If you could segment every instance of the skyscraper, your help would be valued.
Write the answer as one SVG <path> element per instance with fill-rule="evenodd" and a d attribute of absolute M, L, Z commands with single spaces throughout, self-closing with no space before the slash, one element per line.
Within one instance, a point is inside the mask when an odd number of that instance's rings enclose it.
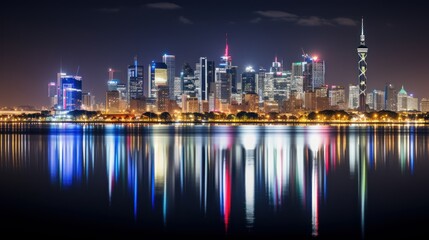
<path fill-rule="evenodd" d="M 163 62 L 155 62 L 153 60 L 149 68 L 149 81 L 148 96 L 153 98 L 157 98 L 158 85 L 159 86 L 168 86 L 168 69 L 167 65 Z M 164 90 L 163 94 L 164 92 L 165 94 L 165 88 Z"/>
<path fill-rule="evenodd" d="M 69 76 L 64 73 L 58 73 L 60 83 L 58 89 L 58 108 L 62 110 L 77 110 L 81 109 L 82 99 L 82 85 L 81 76 Z"/>
<path fill-rule="evenodd" d="M 229 55 L 229 46 L 226 40 L 225 55 L 221 56 L 221 60 L 219 68 L 216 68 L 215 73 L 216 90 L 215 91 L 215 105 L 216 110 L 226 110 L 231 100 L 232 75 L 231 70 L 231 58 Z"/>
<path fill-rule="evenodd" d="M 357 51 L 359 58 L 358 66 L 359 70 L 359 77 L 358 75 L 359 83 L 359 111 L 366 111 L 366 97 L 367 79 L 366 75 L 367 67 L 366 57 L 367 57 L 368 48 L 366 47 L 365 40 L 363 21 L 363 17 L 362 19 L 361 28 L 360 43 L 359 48 L 358 46 Z"/>
<path fill-rule="evenodd" d="M 199 66 L 199 76 L 197 76 L 200 82 L 200 100 L 203 101 L 208 101 L 209 94 L 212 87 L 210 86 L 214 85 L 215 79 L 215 62 L 213 61 L 208 61 L 207 57 L 200 57 Z"/>
<path fill-rule="evenodd" d="M 307 63 L 302 65 L 305 66 L 303 74 L 303 91 L 315 91 L 315 88 L 319 88 L 324 85 L 325 85 L 325 63 L 322 59 L 321 61 L 317 56 L 310 57 L 307 55 L 305 55 L 305 62 Z"/>
<path fill-rule="evenodd" d="M 257 75 L 255 71 L 252 67 L 247 67 L 245 71 L 245 72 L 242 73 L 242 93 L 244 94 L 251 93 L 256 94 L 257 92 Z"/>
<path fill-rule="evenodd" d="M 350 84 L 349 87 L 349 95 L 348 108 L 352 110 L 358 109 L 359 105 L 359 86 Z"/>
<path fill-rule="evenodd" d="M 57 87 L 55 82 L 51 82 L 49 83 L 48 84 L 48 95 L 50 102 L 50 107 L 54 107 L 57 103 Z"/>
<path fill-rule="evenodd" d="M 397 91 L 393 85 L 391 84 L 386 84 L 385 89 L 384 110 L 394 111 L 397 111 Z"/>
<path fill-rule="evenodd" d="M 169 88 L 169 99 L 171 100 L 175 100 L 174 91 L 174 87 L 175 71 L 175 55 L 172 55 L 164 54 L 162 58 L 163 64 L 164 62 L 167 66 L 167 84 Z"/>
<path fill-rule="evenodd" d="M 127 86 L 128 93 L 127 100 L 129 105 L 131 100 L 142 100 L 143 98 L 143 67 L 142 65 L 138 65 L 137 58 L 136 56 L 134 59 L 134 64 L 128 66 L 128 83 L 127 81 L 128 87 Z"/>

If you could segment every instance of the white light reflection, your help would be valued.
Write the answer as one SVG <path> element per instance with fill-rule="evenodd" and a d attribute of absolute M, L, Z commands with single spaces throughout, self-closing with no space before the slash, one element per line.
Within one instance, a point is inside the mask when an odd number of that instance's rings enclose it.
<path fill-rule="evenodd" d="M 246 222 L 248 228 L 252 228 L 254 223 L 255 193 L 255 149 L 257 142 L 258 135 L 256 131 L 246 131 L 246 128 L 241 135 L 241 143 L 244 148 L 246 152 L 245 159 L 245 202 Z"/>
<path fill-rule="evenodd" d="M 312 160 L 312 180 L 311 178 L 312 184 L 311 188 L 312 200 L 312 236 L 318 236 L 319 221 L 318 216 L 319 187 L 319 177 L 318 170 L 319 172 L 318 165 L 318 153 L 322 140 L 320 129 L 318 126 L 309 129 L 310 133 L 307 140 L 309 143 L 310 149 L 312 152 L 313 159 Z"/>

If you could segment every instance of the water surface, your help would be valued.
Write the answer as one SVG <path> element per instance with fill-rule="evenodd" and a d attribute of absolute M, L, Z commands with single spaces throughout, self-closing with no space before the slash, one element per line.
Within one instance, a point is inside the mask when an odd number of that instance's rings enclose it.
<path fill-rule="evenodd" d="M 199 235 L 220 237 L 237 236 L 271 236 L 309 238 L 323 238 L 342 237 L 347 239 L 398 236 L 410 237 L 425 233 L 425 228 L 428 223 L 429 181 L 429 128 L 425 126 L 404 125 L 372 126 L 266 126 L 251 125 L 238 126 L 107 124 L 23 124 L 1 123 L 0 128 L 0 217 L 4 233 L 40 233 L 44 235 L 64 236 L 94 234 L 101 236 L 126 236 Z"/>

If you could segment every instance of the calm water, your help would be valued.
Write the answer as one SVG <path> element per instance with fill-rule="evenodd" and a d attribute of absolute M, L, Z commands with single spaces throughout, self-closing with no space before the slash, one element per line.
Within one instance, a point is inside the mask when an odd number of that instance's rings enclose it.
<path fill-rule="evenodd" d="M 57 236 L 84 236 L 89 233 L 101 236 L 142 236 L 168 235 L 249 236 L 291 236 L 303 238 L 330 238 L 339 236 L 347 239 L 392 236 L 410 237 L 425 234 L 429 219 L 429 127 L 419 126 L 180 126 L 169 125 L 149 126 L 142 125 L 20 124 L 4 124 L 0 125 L 0 216 L 2 233 L 39 233 Z"/>

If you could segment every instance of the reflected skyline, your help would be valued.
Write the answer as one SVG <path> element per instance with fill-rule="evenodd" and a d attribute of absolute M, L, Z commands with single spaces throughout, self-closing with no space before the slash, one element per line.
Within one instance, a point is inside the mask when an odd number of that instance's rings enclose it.
<path fill-rule="evenodd" d="M 412 177 L 419 166 L 427 168 L 427 162 L 429 137 L 426 128 L 400 126 L 396 127 L 313 126 L 309 127 L 291 126 L 182 126 L 107 125 L 103 126 L 66 124 L 48 126 L 48 134 L 24 134 L 20 133 L 0 134 L 0 166 L 1 170 L 24 171 L 30 170 L 49 177 L 49 182 L 63 190 L 95 187 L 108 198 L 109 209 L 124 206 L 132 217 L 134 222 L 158 222 L 168 229 L 188 217 L 195 219 L 190 222 L 208 219 L 216 223 L 209 228 L 218 229 L 221 223 L 225 233 L 234 232 L 258 230 L 267 218 L 281 219 L 287 211 L 312 232 L 301 233 L 315 236 L 323 236 L 328 206 L 334 202 L 344 187 L 336 179 L 341 178 L 348 187 L 347 192 L 357 194 L 356 203 L 349 204 L 359 206 L 358 214 L 360 234 L 365 236 L 367 207 L 372 199 L 368 194 L 377 174 L 389 171 L 396 176 Z"/>

